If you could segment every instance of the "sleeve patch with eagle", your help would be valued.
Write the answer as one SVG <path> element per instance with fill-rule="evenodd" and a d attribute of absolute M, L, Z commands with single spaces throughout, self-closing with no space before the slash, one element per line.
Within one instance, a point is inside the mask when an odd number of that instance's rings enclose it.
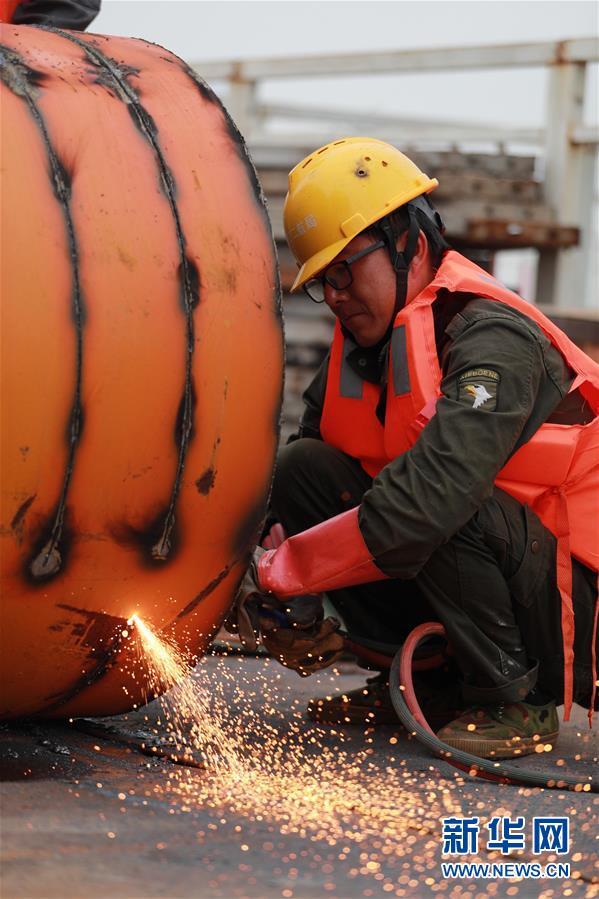
<path fill-rule="evenodd" d="M 486 411 L 495 411 L 497 404 L 497 397 L 500 378 L 498 372 L 485 368 L 469 369 L 458 377 L 458 401 L 462 402 L 474 409 L 480 409 Z"/>

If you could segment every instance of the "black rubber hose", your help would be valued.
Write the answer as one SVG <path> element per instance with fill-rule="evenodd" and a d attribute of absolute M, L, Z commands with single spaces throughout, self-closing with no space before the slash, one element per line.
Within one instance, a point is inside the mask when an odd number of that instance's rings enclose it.
<path fill-rule="evenodd" d="M 442 633 L 442 626 L 437 623 L 421 625 L 412 632 L 393 658 L 390 670 L 390 695 L 393 706 L 403 726 L 434 754 L 458 768 L 472 775 L 495 781 L 556 789 L 566 789 L 587 792 L 599 793 L 599 780 L 591 775 L 587 779 L 565 775 L 560 771 L 527 770 L 502 762 L 484 759 L 456 749 L 440 741 L 430 728 L 426 728 L 416 720 L 415 715 L 425 720 L 416 698 L 411 678 L 411 662 L 414 651 L 421 641 L 432 634 Z"/>

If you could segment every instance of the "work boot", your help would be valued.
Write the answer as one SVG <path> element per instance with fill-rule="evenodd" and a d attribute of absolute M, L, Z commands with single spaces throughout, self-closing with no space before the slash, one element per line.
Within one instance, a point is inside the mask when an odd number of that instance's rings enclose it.
<path fill-rule="evenodd" d="M 400 723 L 391 701 L 387 671 L 367 679 L 365 686 L 347 692 L 310 700 L 307 707 L 307 717 L 320 724 L 338 724 L 342 725 L 355 724 L 370 726 L 387 725 L 399 725 Z M 413 680 L 415 692 L 423 714 L 433 729 L 440 727 L 453 719 L 463 707 L 459 698 L 459 683 L 450 680 L 449 684 L 441 688 L 436 683 L 431 685 L 430 678 L 433 672 L 414 673 Z M 439 678 L 435 672 L 435 681 Z"/>
<path fill-rule="evenodd" d="M 456 749 L 484 758 L 500 759 L 515 758 L 534 753 L 538 746 L 553 744 L 559 733 L 559 724 L 555 702 L 551 701 L 544 705 L 534 705 L 523 702 L 507 703 L 484 707 L 472 707 L 438 731 L 437 736 L 443 742 Z"/>
<path fill-rule="evenodd" d="M 364 725 L 399 724 L 398 719 L 391 702 L 387 673 L 381 673 L 366 680 L 366 685 L 347 692 L 310 700 L 307 707 L 307 717 L 318 723 L 335 724 L 360 724 Z"/>

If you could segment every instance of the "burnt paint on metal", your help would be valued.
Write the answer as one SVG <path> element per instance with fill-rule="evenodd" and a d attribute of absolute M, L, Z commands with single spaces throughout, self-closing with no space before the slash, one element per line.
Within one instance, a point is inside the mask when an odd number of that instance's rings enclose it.
<path fill-rule="evenodd" d="M 84 416 L 82 405 L 80 402 L 72 406 L 65 433 L 67 445 L 75 443 L 80 439 L 83 428 Z"/>
<path fill-rule="evenodd" d="M 273 298 L 273 310 L 278 321 L 282 323 L 283 319 L 281 286 L 276 246 L 274 239 L 265 196 L 254 165 L 249 154 L 245 140 L 234 121 L 218 97 L 207 84 L 193 69 L 180 59 L 173 57 L 176 63 L 188 78 L 192 81 L 204 100 L 218 107 L 223 117 L 225 127 L 235 147 L 238 157 L 244 166 L 253 195 L 262 217 L 265 228 L 270 238 L 273 257 L 273 267 L 272 272 L 274 285 Z M 281 338 L 283 343 L 283 334 Z"/>
<path fill-rule="evenodd" d="M 29 566 L 30 575 L 36 580 L 52 578 L 61 570 L 64 558 L 59 548 L 62 539 L 66 503 L 74 466 L 76 448 L 81 432 L 81 389 L 83 346 L 84 305 L 79 273 L 79 251 L 71 209 L 72 175 L 60 158 L 52 142 L 45 119 L 37 102 L 40 92 L 47 78 L 29 68 L 17 52 L 1 45 L 0 50 L 0 76 L 5 85 L 25 102 L 38 130 L 46 152 L 52 189 L 63 214 L 71 264 L 72 282 L 71 312 L 75 328 L 76 340 L 74 395 L 67 436 L 68 453 L 61 491 L 47 537 L 40 550 L 32 555 Z"/>
<path fill-rule="evenodd" d="M 144 526 L 134 526 L 127 522 L 120 522 L 114 523 L 108 528 L 111 536 L 119 546 L 135 548 L 139 553 L 140 563 L 145 567 L 153 568 L 158 564 L 162 565 L 173 558 L 180 542 L 178 529 L 175 521 L 169 535 L 170 544 L 167 553 L 162 556 L 155 554 L 154 548 L 160 541 L 163 536 L 165 519 L 167 518 L 170 507 L 163 506 L 153 516 L 148 518 Z"/>
<path fill-rule="evenodd" d="M 81 644 L 95 652 L 99 645 L 112 642 L 113 638 L 122 630 L 126 623 L 126 619 L 122 616 L 116 616 L 100 611 L 93 611 L 81 608 L 65 603 L 57 603 L 55 607 L 78 614 L 82 620 L 74 623 L 71 618 L 68 623 L 71 628 L 71 634 L 75 639 L 76 645 Z"/>
<path fill-rule="evenodd" d="M 2 64 L 0 71 L 0 78 L 12 93 L 25 99 L 30 95 L 36 96 L 37 89 L 41 87 L 48 78 L 47 74 L 31 68 L 13 48 L 0 44 L 0 60 Z"/>
<path fill-rule="evenodd" d="M 24 580 L 33 588 L 43 589 L 47 581 L 65 568 L 70 558 L 74 535 L 70 522 L 70 508 L 66 506 L 62 509 L 59 523 L 60 533 L 58 539 L 54 539 L 56 524 L 56 513 L 53 511 L 48 515 L 39 520 L 37 524 L 31 528 L 31 548 L 22 570 Z"/>
<path fill-rule="evenodd" d="M 168 508 L 164 517 L 161 530 L 157 540 L 151 548 L 152 559 L 163 562 L 167 561 L 174 549 L 175 516 L 176 502 L 179 494 L 184 468 L 185 456 L 179 452 L 175 481 Z M 195 392 L 191 378 L 186 379 L 184 394 L 180 402 L 175 425 L 175 441 L 180 447 L 187 447 L 191 442 L 194 432 L 194 411 L 196 404 Z"/>
<path fill-rule="evenodd" d="M 226 109 L 217 96 L 196 72 L 184 62 L 175 57 L 177 63 L 185 74 L 190 78 L 205 100 L 219 107 L 227 131 L 236 149 L 237 155 L 243 164 L 251 186 L 256 204 L 260 210 L 271 243 L 273 258 L 273 291 L 271 308 L 280 332 L 280 348 L 282 359 L 281 388 L 277 404 L 273 410 L 273 431 L 277 446 L 280 438 L 281 420 L 281 411 L 283 407 L 285 379 L 285 347 L 283 329 L 282 291 L 277 252 L 267 208 L 267 203 L 257 173 L 250 156 L 244 138 Z M 268 497 L 272 486 L 272 479 L 268 491 Z"/>
<path fill-rule="evenodd" d="M 178 613 L 175 620 L 178 620 L 188 615 L 209 595 L 217 588 L 228 575 L 238 560 L 233 561 L 222 568 L 220 572 Z"/>
<path fill-rule="evenodd" d="M 20 505 L 12 519 L 10 525 L 11 530 L 19 537 L 21 537 L 24 525 L 24 520 L 28 510 L 36 498 L 37 494 L 34 494 L 30 496 Z"/>
<path fill-rule="evenodd" d="M 281 414 L 284 400 L 285 378 L 285 352 L 283 347 L 283 367 L 280 390 L 279 394 L 278 401 L 272 411 L 272 428 L 275 439 L 274 452 L 274 456 L 276 454 L 280 439 L 281 423 Z M 274 457 L 273 459 L 273 466 L 274 464 Z"/>
<path fill-rule="evenodd" d="M 170 500 L 160 536 L 150 550 L 154 560 L 165 561 L 173 551 L 175 543 L 173 532 L 175 524 L 175 513 L 187 451 L 194 432 L 193 424 L 195 407 L 192 385 L 192 365 L 195 342 L 193 312 L 200 299 L 200 276 L 196 263 L 191 260 L 186 250 L 186 241 L 176 200 L 176 180 L 167 163 L 159 139 L 159 132 L 153 119 L 144 107 L 136 90 L 131 84 L 129 79 L 138 76 L 138 72 L 106 55 L 100 48 L 97 42 L 90 43 L 70 33 L 55 29 L 50 30 L 77 45 L 91 64 L 102 69 L 106 78 L 110 78 L 119 97 L 124 102 L 137 127 L 153 150 L 162 187 L 170 207 L 176 234 L 180 258 L 178 271 L 181 303 L 184 311 L 186 326 L 186 354 L 185 375 L 182 398 L 179 409 L 183 408 L 182 423 L 177 429 L 180 435 L 178 461 Z"/>
<path fill-rule="evenodd" d="M 203 473 L 195 482 L 196 487 L 199 493 L 203 495 L 208 495 L 215 482 L 216 475 L 216 471 L 214 467 L 210 466 Z"/>
<path fill-rule="evenodd" d="M 48 630 L 54 632 L 59 633 L 64 631 L 70 624 L 70 620 L 62 620 L 52 624 L 48 626 Z"/>
<path fill-rule="evenodd" d="M 59 694 L 55 694 L 45 699 L 45 703 L 35 715 L 39 716 L 51 713 L 72 700 L 84 690 L 98 682 L 108 672 L 115 662 L 115 657 L 118 650 L 114 646 L 95 654 L 95 665 L 89 670 L 77 678 Z"/>
<path fill-rule="evenodd" d="M 235 559 L 241 559 L 251 553 L 258 543 L 263 530 L 266 517 L 267 502 L 270 494 L 271 478 L 260 499 L 249 511 L 239 524 L 231 542 L 231 552 Z"/>
<path fill-rule="evenodd" d="M 85 671 L 66 688 L 57 694 L 52 694 L 45 698 L 45 705 L 35 714 L 39 716 L 53 712 L 69 702 L 84 690 L 98 682 L 113 666 L 122 647 L 123 637 L 122 632 L 126 625 L 126 618 L 117 616 L 113 616 L 100 612 L 94 612 L 65 604 L 58 604 L 58 608 L 75 612 L 83 616 L 84 620 L 78 632 L 79 642 L 89 650 L 86 658 L 94 663 L 89 670 Z M 97 648 L 98 642 L 105 642 L 104 646 L 99 652 Z"/>
<path fill-rule="evenodd" d="M 235 147 L 238 157 L 243 164 L 256 201 L 271 237 L 272 233 L 264 194 L 254 166 L 252 162 L 244 139 L 236 124 L 219 98 L 209 86 L 193 69 L 180 59 L 176 58 L 179 68 L 193 83 L 204 100 L 218 107 L 223 117 L 225 127 Z M 276 252 L 273 240 L 273 251 Z"/>
<path fill-rule="evenodd" d="M 158 129 L 152 116 L 140 106 L 134 105 L 126 94 L 122 95 L 117 94 L 118 98 L 124 101 L 134 126 L 138 130 L 145 140 L 151 138 L 150 142 L 158 140 Z M 159 182 L 160 188 L 165 195 L 169 198 L 169 193 L 174 196 L 176 189 L 174 180 L 162 170 L 159 173 Z"/>
<path fill-rule="evenodd" d="M 190 441 L 194 435 L 194 420 L 193 413 L 196 403 L 195 389 L 191 383 L 188 390 L 181 399 L 178 410 L 174 430 L 175 444 L 178 445 L 184 441 Z"/>
<path fill-rule="evenodd" d="M 97 65 L 96 61 L 91 61 L 87 72 L 91 82 L 100 86 L 116 99 L 122 100 L 123 99 L 111 75 L 103 68 Z M 120 62 L 119 68 L 123 77 L 139 76 L 139 70 Z M 94 44 L 100 51 L 100 46 L 95 43 Z M 135 126 L 138 127 L 137 121 Z"/>
<path fill-rule="evenodd" d="M 178 275 L 180 286 L 180 298 L 183 311 L 187 313 L 188 303 L 193 310 L 198 306 L 200 298 L 200 293 L 201 287 L 199 270 L 195 261 L 188 255 L 185 256 L 185 264 L 180 263 L 178 267 Z M 183 289 L 187 279 L 189 290 L 187 294 Z"/>

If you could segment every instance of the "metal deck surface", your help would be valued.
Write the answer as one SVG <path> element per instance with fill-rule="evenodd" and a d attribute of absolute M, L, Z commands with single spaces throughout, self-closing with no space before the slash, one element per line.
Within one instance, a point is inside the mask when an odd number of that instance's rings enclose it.
<path fill-rule="evenodd" d="M 360 727 L 318 728 L 301 716 L 308 697 L 363 684 L 365 673 L 349 663 L 304 680 L 271 661 L 257 658 L 205 658 L 193 677 L 218 693 L 232 715 L 228 726 L 242 734 L 243 755 L 258 760 L 275 732 L 291 778 L 286 781 L 264 755 L 260 777 L 244 779 L 238 796 L 224 790 L 220 797 L 214 771 L 177 764 L 155 754 L 160 751 L 165 711 L 159 700 L 134 713 L 100 722 L 2 724 L 0 732 L 2 752 L 2 897 L 106 897 L 128 899 L 135 897 L 280 897 L 284 899 L 404 896 L 497 897 L 599 896 L 597 849 L 599 797 L 593 794 L 498 785 L 472 778 L 433 758 L 398 726 L 366 730 Z M 572 837 L 569 854 L 556 860 L 571 863 L 570 880 L 447 880 L 442 877 L 441 817 L 451 815 L 480 817 L 481 829 L 495 815 L 525 818 L 528 835 L 533 816 L 568 816 Z M 596 729 L 590 733 L 584 712 L 576 708 L 573 721 L 563 727 L 554 751 L 523 759 L 517 764 L 546 768 L 564 759 L 558 771 L 588 773 L 599 752 Z M 484 848 L 466 861 L 538 861 L 528 846 L 505 857 Z M 326 758 L 322 789 L 318 782 L 318 759 Z M 339 801 L 347 795 L 357 796 L 354 804 Z M 552 854 L 541 857 L 542 864 L 557 858 Z"/>

